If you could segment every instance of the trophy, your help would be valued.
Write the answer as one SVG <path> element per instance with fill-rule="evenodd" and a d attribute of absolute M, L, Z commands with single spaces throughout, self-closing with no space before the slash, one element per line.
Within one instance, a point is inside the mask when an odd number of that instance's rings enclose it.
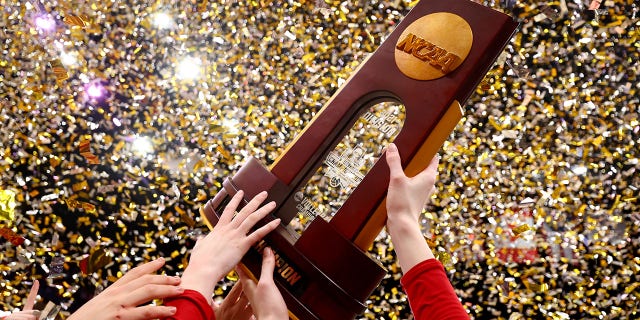
<path fill-rule="evenodd" d="M 265 189 L 269 194 L 267 201 L 276 201 L 277 207 L 260 225 L 278 217 L 282 220 L 279 227 L 250 249 L 241 262 L 242 267 L 252 276 L 258 278 L 261 268 L 261 251 L 266 246 L 272 247 L 276 257 L 275 281 L 287 304 L 291 319 L 353 319 L 366 309 L 365 302 L 384 277 L 386 270 L 366 252 L 384 226 L 386 218 L 385 200 L 389 179 L 388 167 L 382 155 L 385 143 L 392 141 L 398 146 L 406 175 L 412 176 L 423 170 L 462 118 L 461 104 L 467 100 L 507 44 L 518 25 L 510 16 L 468 0 L 423 0 L 416 5 L 377 50 L 366 59 L 271 166 L 267 168 L 257 159 L 251 158 L 231 177 L 224 180 L 222 190 L 202 208 L 201 213 L 210 228 L 214 227 L 231 197 L 239 190 L 245 191 L 243 204 Z M 384 103 L 395 103 L 404 107 L 404 113 L 390 107 Z M 333 195 L 344 200 L 335 205 Z M 330 202 L 326 204 L 316 203 L 315 198 Z"/>

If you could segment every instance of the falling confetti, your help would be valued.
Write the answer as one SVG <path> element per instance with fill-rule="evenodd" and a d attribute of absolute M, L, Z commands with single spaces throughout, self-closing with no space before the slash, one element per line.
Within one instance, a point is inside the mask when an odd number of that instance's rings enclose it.
<path fill-rule="evenodd" d="M 0 310 L 13 310 L 30 289 L 23 275 L 46 280 L 53 257 L 64 257 L 63 274 L 46 293 L 64 318 L 96 287 L 104 288 L 138 264 L 162 256 L 169 258 L 163 272 L 180 275 L 197 236 L 207 231 L 198 210 L 250 156 L 270 166 L 365 58 L 378 47 L 417 1 L 282 1 L 276 7 L 264 2 L 197 1 L 193 2 L 129 0 L 116 4 L 106 1 L 0 1 L 0 95 L 2 99 L 0 147 L 0 189 L 15 192 L 13 217 L 1 210 L 0 286 L 12 289 L 0 298 Z M 465 116 L 441 151 L 437 190 L 427 209 L 431 216 L 422 223 L 432 249 L 446 264 L 452 283 L 471 319 L 593 319 L 634 319 L 639 311 L 639 267 L 640 133 L 638 71 L 638 1 L 504 1 L 475 1 L 512 15 L 521 25 L 502 56 L 465 105 Z M 401 275 L 388 234 L 382 233 L 370 251 L 390 273 L 367 301 L 367 309 L 358 319 L 409 319 L 411 312 L 399 281 Z M 508 220 L 513 203 L 528 197 L 535 199 L 535 212 L 526 220 Z M 176 73 L 183 56 L 199 60 L 197 81 L 187 80 L 190 69 Z M 319 182 L 314 191 L 318 197 L 332 198 L 331 189 Z M 229 291 L 235 277 L 219 283 L 217 300 Z M 532 246 L 528 252 L 508 247 L 512 240 Z M 91 98 L 87 89 L 97 79 L 105 85 L 91 90 L 103 98 Z M 132 137 L 146 137 L 144 153 Z M 500 259 L 502 250 L 513 253 L 511 262 Z M 106 255 L 112 262 L 97 268 L 104 260 L 95 258 Z M 533 227 L 515 237 L 515 228 Z M 88 274 L 89 258 L 96 249 L 93 264 Z"/>

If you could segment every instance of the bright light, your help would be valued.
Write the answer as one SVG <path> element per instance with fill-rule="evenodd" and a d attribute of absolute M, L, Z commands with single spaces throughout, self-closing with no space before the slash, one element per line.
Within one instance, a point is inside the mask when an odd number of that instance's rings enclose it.
<path fill-rule="evenodd" d="M 222 122 L 222 126 L 226 128 L 226 134 L 232 134 L 230 135 L 238 134 L 240 130 L 239 129 L 239 121 L 236 119 L 231 118 L 233 119 L 223 119 Z"/>
<path fill-rule="evenodd" d="M 49 32 L 54 30 L 56 25 L 55 20 L 49 15 L 40 15 L 35 18 L 35 22 L 36 28 L 40 31 L 45 32 Z"/>
<path fill-rule="evenodd" d="M 154 150 L 152 142 L 150 138 L 148 137 L 142 136 L 138 136 L 136 135 L 132 143 L 132 150 L 134 154 L 145 155 L 153 152 Z"/>
<path fill-rule="evenodd" d="M 175 24 L 172 17 L 166 13 L 160 12 L 161 13 L 156 13 L 153 18 L 153 25 L 160 29 L 167 29 L 172 28 Z"/>
<path fill-rule="evenodd" d="M 101 98 L 106 94 L 106 90 L 102 84 L 98 81 L 97 80 L 91 82 L 87 85 L 85 90 L 86 90 L 87 95 L 92 99 L 97 99 Z"/>
<path fill-rule="evenodd" d="M 61 63 L 67 66 L 72 66 L 76 65 L 77 61 L 76 55 L 64 52 L 62 52 L 60 57 Z"/>
<path fill-rule="evenodd" d="M 587 172 L 587 167 L 579 165 L 575 166 L 574 166 L 570 169 L 577 175 L 585 175 Z"/>
<path fill-rule="evenodd" d="M 191 57 L 184 57 L 179 63 L 177 67 L 176 73 L 176 77 L 179 79 L 191 80 L 199 78 L 201 73 L 201 62 L 199 59 Z"/>

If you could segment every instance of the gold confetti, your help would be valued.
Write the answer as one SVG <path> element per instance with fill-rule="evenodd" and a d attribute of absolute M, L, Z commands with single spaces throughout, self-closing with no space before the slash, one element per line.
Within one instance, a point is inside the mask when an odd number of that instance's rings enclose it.
<path fill-rule="evenodd" d="M 60 60 L 55 59 L 57 60 L 52 61 L 51 64 L 52 70 L 57 80 L 57 82 L 61 82 L 66 80 L 70 78 L 66 70 L 60 61 Z"/>
<path fill-rule="evenodd" d="M 523 224 L 512 229 L 514 235 L 517 237 L 521 235 L 523 233 L 530 230 L 534 230 L 531 226 L 527 224 Z"/>
<path fill-rule="evenodd" d="M 15 210 L 16 204 L 15 200 L 16 196 L 15 192 L 8 190 L 0 190 L 0 219 L 12 221 L 15 219 Z"/>
<path fill-rule="evenodd" d="M 92 153 L 90 147 L 90 140 L 82 140 L 79 145 L 79 150 L 81 155 L 86 159 L 88 163 L 93 164 L 99 164 L 100 162 L 97 156 Z"/>
<path fill-rule="evenodd" d="M 75 15 L 68 15 L 63 18 L 63 22 L 72 27 L 86 28 L 89 25 L 87 21 L 88 20 L 86 16 L 84 17 L 79 16 Z"/>

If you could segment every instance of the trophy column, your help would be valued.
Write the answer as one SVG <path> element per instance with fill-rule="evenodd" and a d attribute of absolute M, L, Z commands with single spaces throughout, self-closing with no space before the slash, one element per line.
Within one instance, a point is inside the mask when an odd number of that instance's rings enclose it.
<path fill-rule="evenodd" d="M 517 27 L 517 23 L 508 16 L 468 0 L 426 0 L 418 3 L 377 50 L 369 56 L 274 163 L 269 169 L 255 159 L 251 159 L 232 177 L 226 179 L 220 192 L 202 208 L 202 216 L 214 227 L 228 200 L 239 190 L 245 191 L 245 201 L 264 190 L 269 191 L 269 199 L 276 202 L 275 216 L 283 220 L 279 227 L 248 252 L 241 262 L 251 275 L 259 276 L 261 261 L 260 251 L 268 244 L 276 253 L 276 282 L 294 319 L 352 319 L 366 309 L 365 301 L 385 275 L 385 270 L 365 252 L 384 225 L 386 217 L 384 206 L 389 174 L 384 158 L 378 160 L 353 188 L 345 202 L 337 211 L 310 217 L 304 228 L 295 228 L 291 223 L 308 205 L 300 191 L 323 164 L 335 162 L 336 154 L 332 152 L 353 125 L 372 106 L 389 101 L 404 105 L 405 111 L 404 124 L 393 140 L 401 153 L 406 174 L 412 175 L 424 169 L 461 118 L 460 102 L 466 101 L 503 49 Z M 346 153 L 353 155 L 356 146 Z"/>

